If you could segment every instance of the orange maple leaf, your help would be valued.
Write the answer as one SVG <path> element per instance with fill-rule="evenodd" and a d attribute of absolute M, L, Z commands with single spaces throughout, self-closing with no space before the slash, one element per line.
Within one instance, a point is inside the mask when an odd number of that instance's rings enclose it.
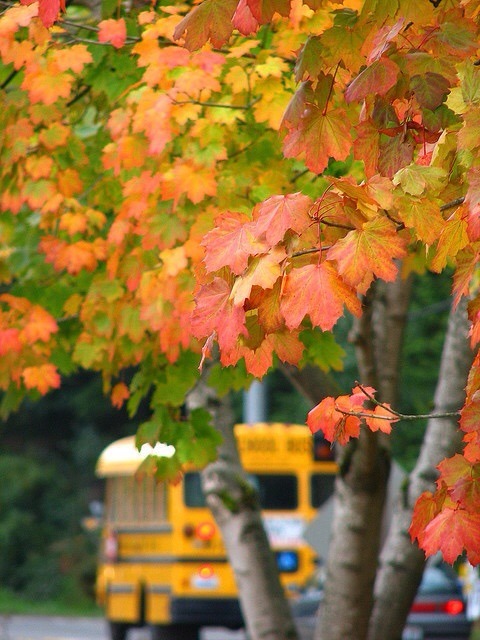
<path fill-rule="evenodd" d="M 207 167 L 202 167 L 197 165 L 193 162 L 186 160 L 176 160 L 173 171 L 174 179 L 174 200 L 176 205 L 181 195 L 186 194 L 189 200 L 195 204 L 200 203 L 206 196 L 215 196 L 217 192 L 217 182 L 215 169 Z"/>
<path fill-rule="evenodd" d="M 128 387 L 124 382 L 118 382 L 112 389 L 111 393 L 111 397 L 112 405 L 117 408 L 121 408 L 125 401 L 125 400 L 129 398 L 130 394 Z"/>
<path fill-rule="evenodd" d="M 363 289 L 368 286 L 374 275 L 387 281 L 394 281 L 398 271 L 395 259 L 404 257 L 406 253 L 406 242 L 396 231 L 392 222 L 382 217 L 378 217 L 363 224 L 362 228 L 348 232 L 346 236 L 335 243 L 329 250 L 327 254 L 328 259 L 336 260 L 338 265 L 338 271 L 349 285 Z"/>
<path fill-rule="evenodd" d="M 344 304 L 355 315 L 359 316 L 361 312 L 361 304 L 354 290 L 341 279 L 331 262 L 325 261 L 319 264 L 312 264 L 293 269 L 287 276 L 281 301 L 281 309 L 287 326 L 291 329 L 299 327 L 304 317 L 308 314 L 313 326 L 318 326 L 325 331 L 332 329 L 336 322 L 343 314 Z"/>
<path fill-rule="evenodd" d="M 326 439 L 333 443 L 337 441 L 342 445 L 346 444 L 352 437 L 359 437 L 361 421 L 359 417 L 342 414 L 337 408 L 343 405 L 349 406 L 348 396 L 342 396 L 336 399 L 332 397 L 325 398 L 315 407 L 309 411 L 307 418 L 307 424 L 313 434 L 320 430 L 322 431 Z"/>
<path fill-rule="evenodd" d="M 99 42 L 112 44 L 112 46 L 118 49 L 124 45 L 127 37 L 126 24 L 124 18 L 117 19 L 119 20 L 111 19 L 103 20 L 98 25 L 99 28 L 98 37 Z"/>
<path fill-rule="evenodd" d="M 26 389 L 36 389 L 43 395 L 52 389 L 59 388 L 61 383 L 60 376 L 56 368 L 53 364 L 48 363 L 43 365 L 27 367 L 23 371 L 22 376 Z"/>

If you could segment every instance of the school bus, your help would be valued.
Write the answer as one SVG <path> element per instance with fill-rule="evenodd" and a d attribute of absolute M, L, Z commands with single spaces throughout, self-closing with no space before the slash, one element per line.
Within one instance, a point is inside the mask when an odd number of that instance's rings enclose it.
<path fill-rule="evenodd" d="M 206 504 L 201 488 L 200 473 L 194 469 L 186 472 L 181 482 L 175 484 L 158 482 L 154 478 L 134 475 L 141 461 L 152 452 L 156 455 L 172 455 L 173 448 L 159 443 L 154 449 L 146 444 L 138 452 L 133 436 L 120 439 L 107 447 L 98 460 L 97 475 L 106 479 L 105 511 L 97 583 L 97 600 L 104 608 L 112 640 L 125 640 L 129 627 L 151 625 L 154 640 L 199 640 L 201 626 L 214 626 L 235 629 L 243 626 L 233 573 L 227 559 L 220 532 Z M 264 524 L 276 559 L 282 583 L 287 594 L 297 593 L 315 569 L 316 554 L 303 538 L 305 527 L 332 494 L 336 468 L 331 449 L 324 441 L 314 439 L 305 425 L 259 423 L 252 425 L 238 424 L 234 429 L 242 463 L 252 484 L 258 491 Z"/>

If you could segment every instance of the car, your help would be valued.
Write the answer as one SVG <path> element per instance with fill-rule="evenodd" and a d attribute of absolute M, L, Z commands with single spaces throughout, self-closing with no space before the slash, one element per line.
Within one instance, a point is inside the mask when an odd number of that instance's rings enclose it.
<path fill-rule="evenodd" d="M 450 565 L 443 563 L 439 563 L 426 567 L 425 571 L 405 627 L 402 640 L 423 640 L 429 638 L 469 638 L 472 624 L 466 617 L 466 602 L 458 576 Z"/>
<path fill-rule="evenodd" d="M 427 640 L 434 639 L 439 640 L 469 638 L 472 624 L 466 617 L 466 601 L 463 595 L 461 583 L 452 567 L 442 562 L 437 564 L 427 566 L 425 570 L 403 633 L 402 640 Z M 292 602 L 292 611 L 302 640 L 311 640 L 315 626 L 315 617 L 323 596 L 322 588 L 310 586 Z"/>

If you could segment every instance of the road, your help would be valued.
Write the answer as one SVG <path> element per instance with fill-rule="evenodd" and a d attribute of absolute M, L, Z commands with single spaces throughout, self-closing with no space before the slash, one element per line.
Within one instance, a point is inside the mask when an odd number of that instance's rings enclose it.
<path fill-rule="evenodd" d="M 40 616 L 6 616 L 0 615 L 0 640 L 109 640 L 107 629 L 105 621 L 101 619 Z M 202 640 L 245 640 L 245 635 L 242 631 L 232 632 L 222 629 L 203 629 L 202 634 Z M 147 629 L 143 630 L 131 630 L 129 640 L 151 640 Z"/>

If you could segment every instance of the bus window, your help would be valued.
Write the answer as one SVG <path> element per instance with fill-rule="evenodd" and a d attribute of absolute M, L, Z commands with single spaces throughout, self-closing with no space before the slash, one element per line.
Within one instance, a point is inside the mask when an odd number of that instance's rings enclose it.
<path fill-rule="evenodd" d="M 205 507 L 206 505 L 205 499 L 201 485 L 201 477 L 199 473 L 193 472 L 191 473 L 186 473 L 184 477 L 184 502 L 187 507 Z"/>
<path fill-rule="evenodd" d="M 334 490 L 335 476 L 334 474 L 325 474 L 317 473 L 310 476 L 310 485 L 311 507 L 318 508 L 326 502 L 332 495 Z"/>
<path fill-rule="evenodd" d="M 258 492 L 260 503 L 262 510 L 294 510 L 298 508 L 298 484 L 296 475 L 276 474 L 248 474 L 248 478 Z M 206 505 L 204 496 L 201 487 L 201 478 L 199 473 L 186 473 L 184 477 L 184 502 L 187 507 L 205 507 Z"/>
<path fill-rule="evenodd" d="M 145 477 L 139 480 L 133 477 L 123 476 L 107 478 L 107 508 L 106 513 L 108 522 L 117 524 L 132 523 L 154 524 L 167 520 L 166 507 L 166 489 L 164 483 L 157 483 L 153 477 Z"/>
<path fill-rule="evenodd" d="M 258 491 L 261 508 L 266 511 L 271 510 L 294 510 L 298 508 L 298 484 L 296 475 L 278 474 L 250 474 L 252 483 Z"/>

